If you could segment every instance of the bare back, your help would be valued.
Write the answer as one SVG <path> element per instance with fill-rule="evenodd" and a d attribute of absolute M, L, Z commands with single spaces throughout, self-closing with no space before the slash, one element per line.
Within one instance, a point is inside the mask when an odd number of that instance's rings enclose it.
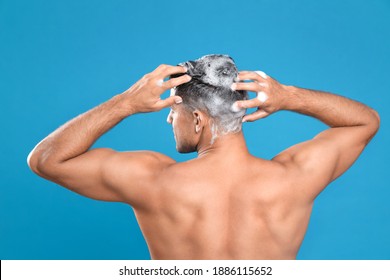
<path fill-rule="evenodd" d="M 227 157 L 222 158 L 213 157 L 197 159 L 183 163 L 173 164 L 161 173 L 147 203 L 141 208 L 135 208 L 136 216 L 147 242 L 153 259 L 295 259 L 306 230 L 311 210 L 311 204 L 305 204 L 294 199 L 294 185 L 290 182 L 288 172 L 280 163 L 258 159 L 248 154 L 239 160 Z"/>

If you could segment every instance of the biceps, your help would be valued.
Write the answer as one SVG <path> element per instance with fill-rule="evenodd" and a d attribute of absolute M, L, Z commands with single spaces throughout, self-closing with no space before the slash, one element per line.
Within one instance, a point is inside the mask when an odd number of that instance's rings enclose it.
<path fill-rule="evenodd" d="M 55 167 L 55 171 L 49 179 L 79 194 L 93 199 L 109 201 L 121 201 L 121 198 L 117 191 L 104 181 L 104 167 L 113 155 L 118 153 L 110 149 L 101 148 L 99 149 L 94 149 L 74 158 L 64 162 Z"/>

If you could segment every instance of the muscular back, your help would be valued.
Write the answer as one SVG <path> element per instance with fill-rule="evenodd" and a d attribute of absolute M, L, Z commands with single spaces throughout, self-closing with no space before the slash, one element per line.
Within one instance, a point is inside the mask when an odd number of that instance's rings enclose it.
<path fill-rule="evenodd" d="M 171 165 L 162 172 L 152 189 L 148 200 L 143 207 L 136 207 L 135 212 L 139 223 L 148 244 L 153 259 L 294 259 L 301 243 L 306 230 L 311 210 L 311 204 L 302 202 L 294 198 L 294 184 L 289 179 L 289 172 L 284 166 L 276 162 L 263 160 L 247 155 L 239 159 L 230 157 L 206 157 Z"/>

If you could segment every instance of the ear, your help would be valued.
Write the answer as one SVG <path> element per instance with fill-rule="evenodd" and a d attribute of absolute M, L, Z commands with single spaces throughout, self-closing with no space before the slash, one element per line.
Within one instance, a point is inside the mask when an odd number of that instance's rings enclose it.
<path fill-rule="evenodd" d="M 198 110 L 194 110 L 192 114 L 193 114 L 193 118 L 194 122 L 195 133 L 199 133 L 203 128 L 205 124 L 206 118 L 205 114 L 202 112 Z"/>

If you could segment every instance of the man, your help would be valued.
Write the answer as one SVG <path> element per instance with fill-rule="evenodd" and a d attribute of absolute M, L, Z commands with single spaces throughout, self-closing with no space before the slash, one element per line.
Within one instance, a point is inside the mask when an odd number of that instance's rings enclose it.
<path fill-rule="evenodd" d="M 41 141 L 28 156 L 28 164 L 35 173 L 84 196 L 99 200 L 123 202 L 132 205 L 153 259 L 295 259 L 307 227 L 314 199 L 328 184 L 346 171 L 358 157 L 379 128 L 379 116 L 374 110 L 358 102 L 333 94 L 283 85 L 261 72 L 241 71 L 239 75 L 231 58 L 219 55 L 211 55 L 177 66 L 162 65 L 142 78 L 126 91 L 68 122 Z M 118 152 L 104 148 L 88 150 L 98 138 L 125 118 L 137 113 L 154 112 L 170 106 L 171 110 L 167 120 L 173 127 L 178 152 L 198 152 L 198 158 L 180 163 L 162 154 L 154 152 Z M 251 122 L 265 117 L 280 110 L 289 110 L 319 119 L 330 127 L 311 140 L 294 146 L 280 153 L 271 160 L 257 158 L 249 154 L 241 128 L 242 122 Z M 164 100 L 160 100 L 160 94 L 171 88 L 171 96 Z M 257 98 L 247 100 L 246 91 L 257 92 Z M 256 112 L 245 116 L 245 108 L 257 108 Z"/>

